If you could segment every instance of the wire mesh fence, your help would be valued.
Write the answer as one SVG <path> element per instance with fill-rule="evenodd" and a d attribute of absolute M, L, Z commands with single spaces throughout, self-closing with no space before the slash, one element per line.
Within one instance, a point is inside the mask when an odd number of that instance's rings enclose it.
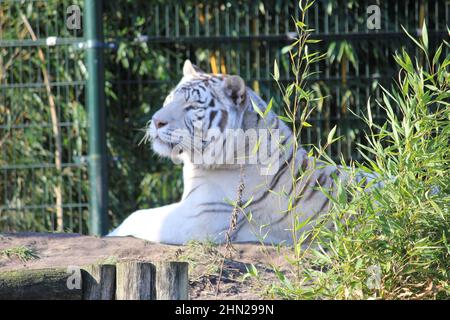
<path fill-rule="evenodd" d="M 292 42 L 294 28 L 293 19 L 301 13 L 297 1 L 247 1 L 104 1 L 103 24 L 105 36 L 105 57 L 107 128 L 107 146 L 109 154 L 109 218 L 114 225 L 137 208 L 158 206 L 177 200 L 182 192 L 181 170 L 154 156 L 147 146 L 139 146 L 145 124 L 159 107 L 168 91 L 179 80 L 184 59 L 188 58 L 207 72 L 240 74 L 252 88 L 267 100 L 272 96 L 279 102 L 280 95 L 271 76 L 274 60 L 279 61 L 281 82 L 288 83 L 291 79 L 286 47 Z M 83 46 L 83 30 L 68 30 L 66 23 L 68 6 L 75 4 L 83 8 L 83 1 L 8 1 L 0 1 L 0 172 L 0 231 L 21 230 L 64 230 L 85 233 L 87 229 L 88 206 L 87 143 L 87 121 L 84 95 L 86 75 Z M 409 41 L 401 29 L 401 25 L 414 34 L 427 22 L 431 49 L 445 37 L 450 5 L 449 1 L 375 1 L 381 11 L 381 30 L 367 30 L 367 9 L 374 1 L 329 1 L 316 1 L 307 18 L 320 44 L 311 44 L 312 49 L 327 52 L 327 59 L 317 65 L 309 86 L 323 99 L 310 120 L 312 127 L 304 132 L 302 144 L 318 144 L 334 125 L 338 125 L 337 134 L 344 137 L 329 151 L 334 157 L 343 154 L 346 159 L 357 158 L 355 143 L 363 141 L 363 126 L 351 112 L 358 114 L 364 111 L 368 97 L 378 98 L 379 94 L 378 83 L 389 86 L 396 71 L 392 55 L 403 46 L 407 48 Z M 381 111 L 374 106 L 374 117 L 383 118 Z"/>
<path fill-rule="evenodd" d="M 85 232 L 86 226 L 84 222 L 88 213 L 88 207 L 86 199 L 86 167 L 80 160 L 85 153 L 86 137 L 86 120 L 84 108 L 84 77 L 82 65 L 83 52 L 75 49 L 72 44 L 82 40 L 82 34 L 76 30 L 72 32 L 65 28 L 65 8 L 71 4 L 67 1 L 54 2 L 38 1 L 2 1 L 0 8 L 0 152 L 0 168 L 1 172 L 0 193 L 0 230 L 57 230 L 58 219 L 64 219 L 67 229 Z M 53 43 L 51 38 L 58 35 L 58 40 Z"/>

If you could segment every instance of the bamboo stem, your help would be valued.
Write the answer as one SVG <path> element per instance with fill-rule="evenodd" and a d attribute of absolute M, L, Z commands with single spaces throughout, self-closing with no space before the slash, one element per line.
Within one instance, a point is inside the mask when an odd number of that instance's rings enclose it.
<path fill-rule="evenodd" d="M 57 222 L 56 220 L 57 231 L 64 231 L 63 216 L 63 209 L 62 205 L 63 203 L 61 178 L 62 166 L 62 149 L 61 136 L 56 108 L 55 100 L 51 90 L 50 79 L 46 66 L 45 56 L 41 48 L 38 48 L 38 56 L 41 63 L 41 69 L 49 104 L 52 126 L 52 130 L 56 147 L 54 153 L 55 159 L 54 161 L 58 176 L 58 181 L 54 187 L 54 191 L 56 200 L 56 214 Z M 27 18 L 21 11 L 20 14 L 21 18 L 33 41 L 38 39 Z"/>

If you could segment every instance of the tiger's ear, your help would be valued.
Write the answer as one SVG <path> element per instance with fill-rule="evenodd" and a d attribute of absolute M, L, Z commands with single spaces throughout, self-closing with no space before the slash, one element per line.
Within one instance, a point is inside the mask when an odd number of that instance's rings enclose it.
<path fill-rule="evenodd" d="M 246 92 L 246 86 L 244 80 L 240 77 L 236 75 L 230 75 L 232 76 L 228 76 L 225 78 L 224 87 L 224 91 L 227 96 L 232 100 L 234 104 L 241 106 L 244 105 L 246 98 L 247 93 Z"/>
<path fill-rule="evenodd" d="M 199 74 L 204 73 L 204 71 L 200 69 L 200 68 L 193 64 L 191 62 L 188 58 L 187 60 L 185 60 L 183 68 L 183 75 L 186 76 L 190 76 Z"/>

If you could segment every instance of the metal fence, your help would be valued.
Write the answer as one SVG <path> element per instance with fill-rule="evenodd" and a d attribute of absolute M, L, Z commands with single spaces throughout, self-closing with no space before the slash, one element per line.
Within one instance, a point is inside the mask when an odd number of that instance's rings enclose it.
<path fill-rule="evenodd" d="M 66 229 L 86 232 L 85 220 L 88 215 L 87 192 L 87 174 L 86 167 L 80 160 L 86 153 L 86 123 L 84 105 L 84 91 L 85 77 L 78 61 L 83 61 L 84 53 L 71 45 L 78 41 L 83 42 L 82 34 L 78 30 L 71 31 L 65 28 L 66 10 L 71 2 L 15 1 L 1 1 L 0 10 L 0 161 L 1 180 L 0 185 L 0 230 L 30 230 L 34 231 L 57 230 L 58 219 L 64 215 Z"/>
<path fill-rule="evenodd" d="M 207 71 L 239 74 L 266 99 L 280 96 L 271 77 L 274 59 L 279 62 L 282 82 L 290 82 L 289 64 L 284 48 L 290 43 L 294 17 L 299 15 L 298 1 L 254 1 L 104 1 L 103 12 L 107 140 L 109 179 L 109 197 L 108 218 L 114 225 L 138 207 L 152 207 L 173 201 L 180 196 L 182 188 L 180 170 L 153 156 L 146 146 L 137 146 L 143 134 L 139 130 L 159 107 L 169 89 L 179 80 L 183 61 L 188 58 Z M 85 10 L 83 1 L 9 1 L 0 1 L 0 172 L 0 231 L 19 230 L 64 230 L 84 233 L 88 231 L 89 205 L 88 160 L 88 111 L 86 107 L 86 45 L 83 30 L 67 30 L 67 7 L 74 4 Z M 379 97 L 378 83 L 389 85 L 396 69 L 392 55 L 403 46 L 410 48 L 400 25 L 416 35 L 425 20 L 430 34 L 430 48 L 447 36 L 450 1 L 330 1 L 316 1 L 308 16 L 308 23 L 315 31 L 314 37 L 323 41 L 314 48 L 328 53 L 328 59 L 314 67 L 320 72 L 309 83 L 318 95 L 327 96 L 310 121 L 313 127 L 304 133 L 302 144 L 317 144 L 330 128 L 338 123 L 338 134 L 344 137 L 329 151 L 336 156 L 342 152 L 347 159 L 357 156 L 354 143 L 362 141 L 363 126 L 349 111 L 363 112 L 368 96 Z M 378 4 L 381 12 L 381 30 L 367 30 L 367 8 L 370 4 Z M 375 117 L 384 117 L 376 108 Z"/>

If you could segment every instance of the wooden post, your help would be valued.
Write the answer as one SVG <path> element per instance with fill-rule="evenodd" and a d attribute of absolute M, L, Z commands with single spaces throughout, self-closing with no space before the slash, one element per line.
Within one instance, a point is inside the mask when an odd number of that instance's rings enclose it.
<path fill-rule="evenodd" d="M 188 264 L 184 262 L 158 262 L 155 267 L 152 263 L 130 261 L 128 262 L 121 262 L 116 265 L 90 265 L 82 268 L 72 267 L 65 269 L 49 269 L 12 271 L 0 272 L 0 299 L 36 299 L 81 300 L 111 300 L 115 298 L 119 300 L 183 300 L 188 299 L 189 282 L 188 277 Z"/>
<path fill-rule="evenodd" d="M 115 296 L 116 280 L 116 267 L 113 265 L 101 264 L 99 265 L 91 265 L 83 267 L 82 272 L 82 282 L 83 300 L 114 300 Z"/>
<path fill-rule="evenodd" d="M 187 300 L 189 297 L 188 262 L 158 262 L 156 265 L 156 300 Z"/>
<path fill-rule="evenodd" d="M 121 262 L 116 264 L 116 300 L 155 300 L 155 266 L 150 263 L 131 261 L 133 262 Z"/>
<path fill-rule="evenodd" d="M 39 270 L 24 270 L 0 272 L 0 299 L 17 300 L 25 299 L 28 300 L 80 300 L 82 296 L 81 283 L 81 273 L 71 273 L 66 269 L 41 269 Z"/>

